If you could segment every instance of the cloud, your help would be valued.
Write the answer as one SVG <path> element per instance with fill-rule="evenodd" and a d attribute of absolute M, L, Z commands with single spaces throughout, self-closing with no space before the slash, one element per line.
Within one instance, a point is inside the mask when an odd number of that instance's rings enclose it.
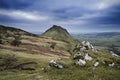
<path fill-rule="evenodd" d="M 99 4 L 98 2 L 97 9 L 100 10 L 105 9 L 110 7 L 114 5 L 119 5 L 120 4 L 120 0 L 105 0 L 101 1 Z"/>
<path fill-rule="evenodd" d="M 57 25 L 64 26 L 72 32 L 72 30 L 77 31 L 83 31 L 89 28 L 91 31 L 91 29 L 100 30 L 104 29 L 104 27 L 105 27 L 109 28 L 109 26 L 114 26 L 113 28 L 115 28 L 117 29 L 120 24 L 120 18 L 119 20 L 120 14 L 120 0 L 0 0 L 0 21 L 1 23 L 10 24 L 14 26 L 20 25 L 24 27 L 21 28 L 28 26 L 34 27 L 33 29 L 39 30 L 43 30 L 55 24 Z M 110 28 L 111 29 L 112 29 L 112 27 Z M 26 29 L 28 28 L 23 28 Z M 30 29 L 31 30 L 32 30 L 32 28 Z M 41 25 L 42 27 L 40 27 Z M 101 27 L 102 25 L 103 27 Z M 99 29 L 100 28 L 102 29 Z"/>
<path fill-rule="evenodd" d="M 5 9 L 23 9 L 27 8 L 34 3 L 33 0 L 0 0 L 0 8 Z"/>
<path fill-rule="evenodd" d="M 17 19 L 21 19 L 22 20 L 23 19 L 36 21 L 41 20 L 45 20 L 49 18 L 46 16 L 40 15 L 35 13 L 22 11 L 18 10 L 11 10 L 13 11 L 9 10 L 0 10 L 0 15 L 4 15 L 10 17 Z"/>

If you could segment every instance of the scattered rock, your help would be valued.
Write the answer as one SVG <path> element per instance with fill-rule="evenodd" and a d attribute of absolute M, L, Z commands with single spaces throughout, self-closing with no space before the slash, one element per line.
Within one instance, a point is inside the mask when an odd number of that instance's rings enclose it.
<path fill-rule="evenodd" d="M 75 64 L 81 66 L 85 66 L 86 62 L 85 60 L 79 59 L 79 60 L 75 62 Z"/>
<path fill-rule="evenodd" d="M 116 63 L 112 63 L 107 65 L 110 67 L 113 67 L 115 64 Z"/>
<path fill-rule="evenodd" d="M 83 53 L 77 53 L 76 55 L 75 53 L 73 59 L 80 59 L 84 57 L 86 55 Z"/>
<path fill-rule="evenodd" d="M 83 41 L 82 43 L 81 41 L 82 46 L 84 46 L 87 50 L 95 48 L 91 45 L 93 44 L 89 44 L 91 43 L 87 41 Z"/>
<path fill-rule="evenodd" d="M 109 52 L 113 55 L 112 56 L 118 57 L 120 56 L 116 54 L 112 51 Z"/>
<path fill-rule="evenodd" d="M 51 64 L 56 64 L 56 61 L 54 60 L 52 60 L 48 63 Z"/>
<path fill-rule="evenodd" d="M 87 41 L 83 41 L 76 47 L 80 47 L 79 48 L 80 51 L 87 50 L 92 50 L 93 52 L 97 52 L 97 49 L 95 47 L 94 48 L 92 44 L 89 44 L 91 43 Z"/>
<path fill-rule="evenodd" d="M 89 60 L 90 61 L 94 59 L 92 57 L 87 54 L 89 53 L 86 53 L 85 56 L 85 60 Z"/>
<path fill-rule="evenodd" d="M 99 62 L 95 62 L 93 66 L 96 67 L 99 65 Z"/>
<path fill-rule="evenodd" d="M 86 47 L 82 46 L 80 47 L 80 51 L 86 50 Z"/>
<path fill-rule="evenodd" d="M 64 68 L 63 65 L 56 63 L 56 61 L 54 60 L 52 60 L 49 62 L 49 66 L 54 67 L 60 69 Z"/>

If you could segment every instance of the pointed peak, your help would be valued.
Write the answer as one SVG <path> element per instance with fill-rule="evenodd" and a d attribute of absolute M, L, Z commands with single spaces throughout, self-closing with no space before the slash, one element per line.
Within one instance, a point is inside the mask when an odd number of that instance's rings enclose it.
<path fill-rule="evenodd" d="M 57 25 L 54 25 L 50 28 L 61 29 L 66 30 L 66 29 L 62 27 Z"/>

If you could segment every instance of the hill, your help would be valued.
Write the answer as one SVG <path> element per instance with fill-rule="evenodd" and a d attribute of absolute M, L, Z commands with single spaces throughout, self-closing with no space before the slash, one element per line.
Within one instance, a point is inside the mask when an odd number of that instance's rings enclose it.
<path fill-rule="evenodd" d="M 4 49 L 8 50 L 15 51 L 23 52 L 31 54 L 40 54 L 46 56 L 61 56 L 59 55 L 64 56 L 68 55 L 70 54 L 66 51 L 64 50 L 67 50 L 67 43 L 63 42 L 64 41 L 59 41 L 48 38 L 41 37 L 38 35 L 36 35 L 32 33 L 30 33 L 21 29 L 10 27 L 5 26 L 1 25 L 0 28 L 0 49 Z M 53 43 L 57 44 L 53 46 L 56 48 L 52 49 L 51 47 L 53 44 Z"/>
<path fill-rule="evenodd" d="M 10 36 L 17 35 L 17 34 L 20 35 L 25 35 L 34 36 L 38 36 L 34 34 L 23 30 L 21 29 L 11 27 L 2 25 L 0 25 L 0 33 L 1 35 L 5 35 L 5 34 Z"/>
<path fill-rule="evenodd" d="M 102 33 L 94 33 L 80 34 L 73 34 L 73 37 L 79 40 L 80 41 L 85 41 L 83 40 L 87 41 L 86 40 L 91 42 L 94 46 L 96 46 L 100 49 L 101 47 L 104 51 L 104 49 L 108 49 L 109 52 L 109 50 L 112 51 L 117 54 L 120 55 L 120 32 L 104 32 Z"/>
<path fill-rule="evenodd" d="M 76 43 L 75 39 L 69 34 L 67 30 L 61 27 L 62 26 L 53 25 L 53 26 L 42 34 L 42 36 L 44 36 L 52 38 L 54 40 L 62 41 L 68 43 L 69 44 L 68 47 L 73 47 Z"/>
<path fill-rule="evenodd" d="M 16 28 L 12 27 L 4 26 L 5 25 L 0 25 L 0 44 L 13 44 L 14 41 L 15 43 L 15 45 L 21 43 L 20 40 L 21 38 L 22 40 L 22 36 L 38 36 L 34 34 L 23 30 L 21 29 Z"/>
<path fill-rule="evenodd" d="M 4 31 L 8 30 L 8 32 L 12 34 L 13 35 L 6 35 L 7 32 L 1 35 L 2 39 L 7 43 L 1 44 L 0 45 L 0 80 L 10 80 L 8 79 L 15 80 L 119 80 L 120 78 L 119 74 L 120 72 L 120 57 L 118 56 L 113 55 L 106 51 L 100 52 L 102 51 L 94 52 L 92 51 L 93 47 L 88 41 L 84 41 L 80 43 L 83 43 L 77 46 L 79 47 L 74 51 L 72 55 L 70 55 L 68 51 L 66 51 L 68 47 L 68 42 L 63 40 L 56 40 L 52 38 L 51 38 L 53 35 L 51 37 L 39 36 L 26 35 L 23 30 L 20 30 L 21 33 L 23 31 L 23 33 L 16 34 L 16 32 L 18 32 L 16 28 L 15 31 L 10 30 L 12 27 L 10 29 L 6 28 L 8 29 L 2 30 Z M 20 36 L 21 40 L 20 38 L 21 44 L 18 46 L 14 46 L 9 43 L 14 40 L 14 36 L 16 36 L 16 35 Z M 79 59 L 82 59 L 87 63 L 83 66 L 81 66 L 77 65 L 78 59 L 76 58 L 75 60 L 76 55 L 80 55 Z M 55 65 L 56 66 L 56 63 L 60 65 L 63 65 L 63 69 L 58 69 L 58 68 L 53 66 L 49 66 L 49 62 L 54 61 L 52 60 L 56 60 Z M 97 62 L 95 61 L 99 62 L 99 65 L 95 67 L 95 66 L 92 65 Z M 65 29 L 63 32 L 63 33 L 69 35 L 69 34 Z M 108 65 L 112 63 L 114 63 L 114 66 L 110 66 Z M 88 46 L 91 46 L 91 49 L 87 49 Z M 74 48 L 77 47 L 72 45 Z M 88 58 L 91 57 L 91 60 Z M 64 33 L 65 30 L 66 33 Z M 58 26 L 57 29 L 58 31 Z"/>
<path fill-rule="evenodd" d="M 120 43 L 118 42 L 120 42 L 120 38 L 118 37 L 120 37 L 120 33 L 118 32 L 104 32 L 102 33 L 94 33 L 80 34 L 73 34 L 74 38 L 80 40 L 80 41 L 87 40 L 91 42 L 93 44 L 97 46 L 103 46 L 107 47 L 113 45 L 117 46 L 115 47 L 120 47 Z"/>

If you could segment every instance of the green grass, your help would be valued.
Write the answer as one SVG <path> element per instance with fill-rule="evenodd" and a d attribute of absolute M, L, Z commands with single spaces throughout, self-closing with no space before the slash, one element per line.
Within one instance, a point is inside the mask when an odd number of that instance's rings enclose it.
<path fill-rule="evenodd" d="M 47 77 L 48 75 L 50 78 L 50 80 L 119 80 L 120 78 L 119 73 L 120 71 L 118 71 L 115 69 L 107 67 L 102 67 L 94 68 L 96 69 L 89 67 L 91 68 L 83 67 L 79 67 L 71 66 L 67 69 L 64 69 L 60 70 L 56 69 L 52 69 L 47 72 Z M 46 76 L 46 73 L 44 73 L 45 74 Z"/>
<path fill-rule="evenodd" d="M 95 68 L 90 64 L 94 62 L 94 59 L 92 62 L 88 61 L 86 66 L 84 67 L 75 66 L 74 63 L 74 61 L 71 56 L 71 58 L 62 58 L 62 60 L 58 60 L 57 59 L 56 57 L 50 57 L 39 55 L 27 54 L 25 53 L 15 52 L 7 50 L 0 50 L 0 57 L 2 57 L 0 60 L 1 61 L 3 57 L 7 55 L 10 54 L 14 54 L 17 58 L 18 61 L 15 63 L 18 64 L 25 62 L 34 61 L 38 63 L 37 65 L 31 65 L 37 69 L 33 71 L 25 70 L 21 70 L 13 69 L 1 70 L 0 73 L 0 80 L 119 80 L 120 78 L 119 74 L 120 72 L 120 68 L 113 67 L 109 67 L 101 64 L 101 65 L 96 68 Z M 57 62 L 62 63 L 66 66 L 65 67 L 64 69 L 58 69 L 51 67 L 48 66 L 48 62 L 52 59 L 56 59 L 57 60 Z M 88 51 L 91 56 L 94 56 L 95 59 L 99 58 L 100 59 L 111 59 L 111 58 L 110 54 L 108 57 L 108 53 L 103 53 L 95 54 L 89 51 Z M 118 60 L 118 63 L 120 60 L 114 57 L 114 58 Z M 119 66 L 120 66 L 120 64 L 116 64 Z"/>

